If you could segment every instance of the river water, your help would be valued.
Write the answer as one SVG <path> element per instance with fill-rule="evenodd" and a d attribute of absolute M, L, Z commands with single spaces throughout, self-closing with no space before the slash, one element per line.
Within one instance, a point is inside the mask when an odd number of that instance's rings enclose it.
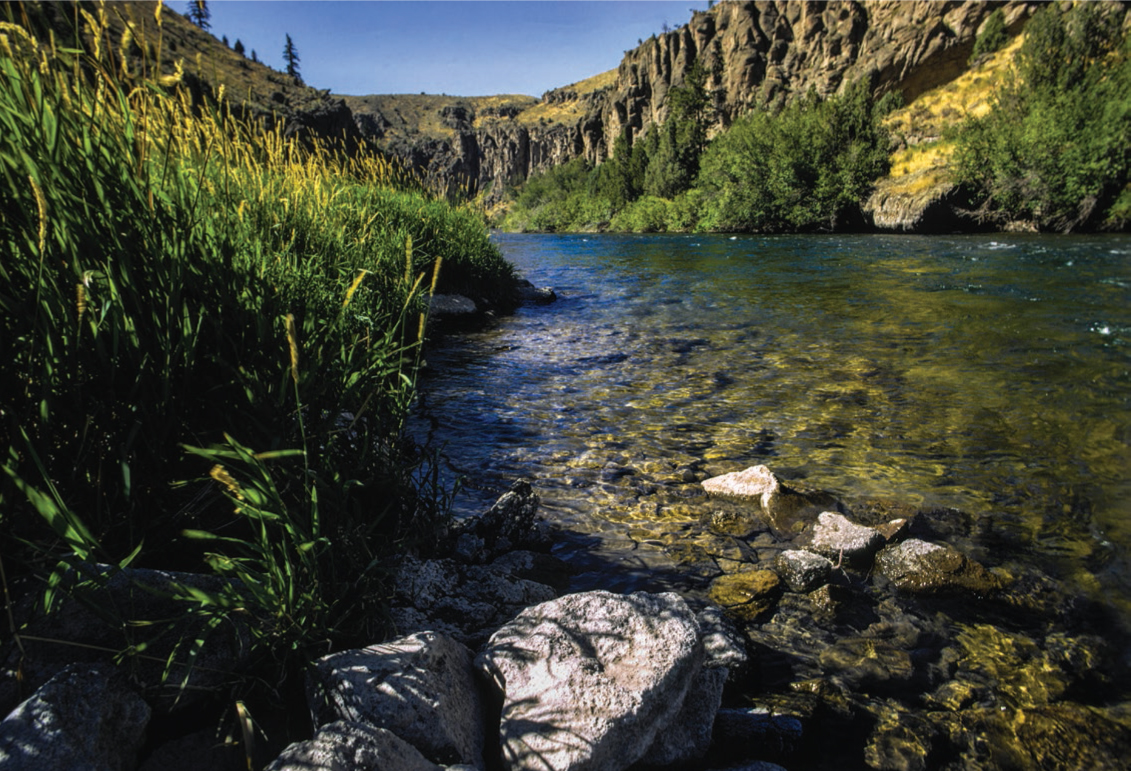
<path fill-rule="evenodd" d="M 480 332 L 448 338 L 430 353 L 414 433 L 442 447 L 450 480 L 465 479 L 456 514 L 480 512 L 518 476 L 534 480 L 548 518 L 573 535 L 559 549 L 580 562 L 579 588 L 633 589 L 653 584 L 667 562 L 656 531 L 675 532 L 713 507 L 697 484 L 702 478 L 763 463 L 782 476 L 846 496 L 880 497 L 925 506 L 950 506 L 988 518 L 1045 569 L 1128 609 L 1131 590 L 1131 238 L 1028 236 L 764 236 L 502 235 L 497 244 L 526 278 L 558 291 L 558 303 L 523 309 Z"/>
<path fill-rule="evenodd" d="M 787 591 L 743 629 L 755 661 L 743 684 L 741 704 L 806 721 L 806 735 L 827 738 L 775 756 L 790 768 L 1000 768 L 1119 767 L 1131 751 L 1131 277 L 1131 237 L 994 236 L 917 237 L 863 235 L 784 237 L 568 235 L 498 235 L 498 245 L 524 276 L 559 293 L 555 304 L 525 307 L 481 330 L 447 337 L 431 347 L 410 432 L 439 449 L 446 482 L 462 484 L 454 513 L 466 517 L 484 511 L 518 477 L 530 478 L 556 531 L 554 553 L 574 567 L 573 590 L 678 590 L 693 601 L 707 600 L 717 577 L 769 566 L 790 543 L 765 527 L 740 537 L 722 536 L 708 525 L 714 512 L 750 507 L 705 496 L 702 480 L 763 463 L 792 486 L 833 492 L 851 511 L 916 516 L 934 535 L 1009 581 L 999 594 L 925 598 L 894 593 L 870 571 L 834 573 L 835 585 L 809 594 Z"/>

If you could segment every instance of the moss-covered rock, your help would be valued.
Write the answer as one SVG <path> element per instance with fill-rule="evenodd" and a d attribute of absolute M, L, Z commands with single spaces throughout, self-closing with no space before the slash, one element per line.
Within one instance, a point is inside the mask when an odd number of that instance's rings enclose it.
<path fill-rule="evenodd" d="M 773 571 L 761 569 L 720 576 L 712 582 L 709 592 L 710 599 L 738 619 L 744 621 L 751 621 L 772 608 L 781 592 L 781 580 Z"/>

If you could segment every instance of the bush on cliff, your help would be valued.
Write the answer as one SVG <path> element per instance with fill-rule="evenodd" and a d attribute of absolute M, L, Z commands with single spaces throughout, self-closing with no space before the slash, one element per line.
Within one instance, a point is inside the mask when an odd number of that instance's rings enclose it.
<path fill-rule="evenodd" d="M 1065 231 L 1125 223 L 1131 208 L 1131 41 L 1120 25 L 1123 17 L 1097 3 L 1045 6 L 1026 24 L 1024 41 L 1016 56 L 1016 74 L 997 94 L 993 110 L 984 117 L 968 120 L 957 134 L 956 175 L 985 201 L 984 214 L 997 221 L 1028 220 L 1046 229 Z"/>

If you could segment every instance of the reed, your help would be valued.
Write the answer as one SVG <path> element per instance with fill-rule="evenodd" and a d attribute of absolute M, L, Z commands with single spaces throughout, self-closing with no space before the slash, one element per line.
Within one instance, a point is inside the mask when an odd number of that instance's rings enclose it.
<path fill-rule="evenodd" d="M 489 241 L 481 213 L 431 196 L 394 164 L 376 154 L 347 158 L 318 143 L 299 145 L 275 130 L 234 118 L 222 96 L 195 104 L 183 82 L 184 63 L 165 69 L 144 56 L 162 46 L 127 25 L 127 38 L 111 41 L 104 6 L 80 9 L 75 41 L 86 40 L 85 50 L 43 43 L 26 31 L 29 9 L 13 4 L 0 28 L 0 342 L 0 561 L 12 572 L 51 579 L 84 560 L 192 570 L 203 564 L 241 580 L 252 594 L 264 658 L 299 656 L 315 641 L 377 638 L 385 567 L 392 552 L 428 544 L 442 526 L 448 497 L 425 453 L 404 441 L 403 423 L 415 389 L 429 291 L 489 291 L 512 278 L 512 270 Z M 212 597 L 209 612 L 230 612 L 231 604 Z"/>

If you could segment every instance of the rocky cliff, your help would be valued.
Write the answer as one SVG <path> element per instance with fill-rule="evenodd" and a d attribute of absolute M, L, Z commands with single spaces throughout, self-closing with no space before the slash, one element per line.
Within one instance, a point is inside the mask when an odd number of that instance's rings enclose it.
<path fill-rule="evenodd" d="M 755 106 L 779 102 L 812 89 L 826 96 L 859 79 L 867 78 L 877 93 L 899 90 L 908 101 L 959 76 L 966 68 L 979 28 L 993 10 L 1003 7 L 1010 32 L 1017 32 L 1039 4 L 1032 2 L 837 0 L 830 2 L 791 2 L 787 0 L 759 0 L 755 2 L 720 2 L 708 11 L 695 12 L 688 24 L 646 41 L 626 54 L 617 70 L 550 92 L 524 103 L 513 97 L 504 111 L 484 100 L 443 98 L 434 108 L 437 113 L 411 126 L 395 117 L 406 97 L 345 97 L 362 134 L 408 161 L 415 169 L 447 186 L 487 192 L 489 200 L 500 196 L 506 184 L 526 178 L 529 174 L 580 156 L 597 163 L 607 158 L 617 137 L 626 132 L 634 138 L 668 117 L 668 92 L 683 83 L 693 63 L 700 59 L 713 74 L 708 85 L 716 94 L 718 128 Z M 427 130 L 428 123 L 444 125 L 445 131 Z"/>

